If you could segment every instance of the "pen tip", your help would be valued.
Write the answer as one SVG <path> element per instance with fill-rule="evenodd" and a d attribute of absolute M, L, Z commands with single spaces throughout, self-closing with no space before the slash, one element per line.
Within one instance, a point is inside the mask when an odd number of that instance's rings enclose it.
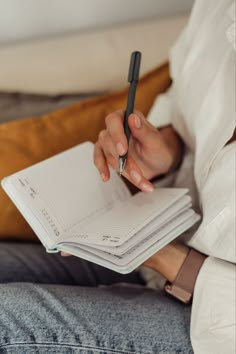
<path fill-rule="evenodd" d="M 126 158 L 120 157 L 119 158 L 119 172 L 120 176 L 121 176 L 124 170 L 126 162 Z"/>

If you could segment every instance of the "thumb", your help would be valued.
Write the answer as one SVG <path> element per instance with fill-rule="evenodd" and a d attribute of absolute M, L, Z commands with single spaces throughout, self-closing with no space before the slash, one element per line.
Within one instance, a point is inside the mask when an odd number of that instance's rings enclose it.
<path fill-rule="evenodd" d="M 156 128 L 149 123 L 143 115 L 143 114 L 137 111 L 136 112 L 130 115 L 128 121 L 132 136 L 139 141 L 142 145 L 147 145 L 145 144 L 150 143 L 150 139 L 152 139 L 152 138 L 156 139 L 158 133 Z"/>

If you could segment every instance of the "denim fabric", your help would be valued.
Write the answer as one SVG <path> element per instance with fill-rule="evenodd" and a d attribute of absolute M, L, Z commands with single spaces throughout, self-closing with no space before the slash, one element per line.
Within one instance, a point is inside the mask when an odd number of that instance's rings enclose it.
<path fill-rule="evenodd" d="M 35 353 L 77 353 L 100 353 L 104 354 L 117 353 L 124 354 L 131 353 L 156 354 L 193 353 L 189 336 L 190 308 L 168 297 L 160 290 L 146 289 L 141 278 L 137 272 L 130 275 L 121 275 L 74 257 L 68 258 L 63 258 L 59 255 L 47 255 L 41 245 L 13 243 L 9 244 L 1 242 L 0 250 L 0 353 L 22 354 Z"/>

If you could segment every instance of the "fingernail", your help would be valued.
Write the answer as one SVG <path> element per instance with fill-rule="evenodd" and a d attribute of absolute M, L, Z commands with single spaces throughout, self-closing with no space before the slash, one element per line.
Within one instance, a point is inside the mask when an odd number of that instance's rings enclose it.
<path fill-rule="evenodd" d="M 131 170 L 130 175 L 134 182 L 137 184 L 141 181 L 142 178 L 138 172 L 134 170 Z"/>
<path fill-rule="evenodd" d="M 72 256 L 70 254 L 63 252 L 61 252 L 61 256 L 65 257 L 70 256 Z"/>
<path fill-rule="evenodd" d="M 118 154 L 122 156 L 122 154 L 123 156 L 126 152 L 122 144 L 122 143 L 119 142 L 116 146 Z"/>
<path fill-rule="evenodd" d="M 105 174 L 103 173 L 100 174 L 102 181 L 104 181 L 105 183 L 106 179 L 107 179 Z"/>
<path fill-rule="evenodd" d="M 145 182 L 142 182 L 140 186 L 143 191 L 144 189 L 144 191 L 149 193 L 153 192 L 154 189 L 153 186 Z"/>
<path fill-rule="evenodd" d="M 140 128 L 141 126 L 141 121 L 139 117 L 135 114 L 135 124 L 136 128 Z"/>

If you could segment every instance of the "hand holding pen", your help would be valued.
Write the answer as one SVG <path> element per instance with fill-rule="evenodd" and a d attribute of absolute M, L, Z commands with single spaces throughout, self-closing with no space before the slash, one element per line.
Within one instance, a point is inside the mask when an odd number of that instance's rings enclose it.
<path fill-rule="evenodd" d="M 140 64 L 140 58 L 134 51 L 135 57 L 132 53 L 129 75 L 130 86 L 127 103 L 126 111 L 120 110 L 111 113 L 105 118 L 106 128 L 99 133 L 99 137 L 94 148 L 94 162 L 104 182 L 108 181 L 110 177 L 109 167 L 119 172 L 132 183 L 141 190 L 145 192 L 153 192 L 153 186 L 150 179 L 166 173 L 176 162 L 175 152 L 177 149 L 178 140 L 177 135 L 172 128 L 165 128 L 160 131 L 147 121 L 143 114 L 135 110 L 133 114 L 134 100 L 136 87 L 138 74 L 131 69 L 135 67 L 137 69 Z M 135 66 L 133 63 L 134 57 L 139 58 L 139 65 Z M 175 147 L 170 149 L 171 144 Z M 176 139 L 176 144 L 173 143 Z"/>

